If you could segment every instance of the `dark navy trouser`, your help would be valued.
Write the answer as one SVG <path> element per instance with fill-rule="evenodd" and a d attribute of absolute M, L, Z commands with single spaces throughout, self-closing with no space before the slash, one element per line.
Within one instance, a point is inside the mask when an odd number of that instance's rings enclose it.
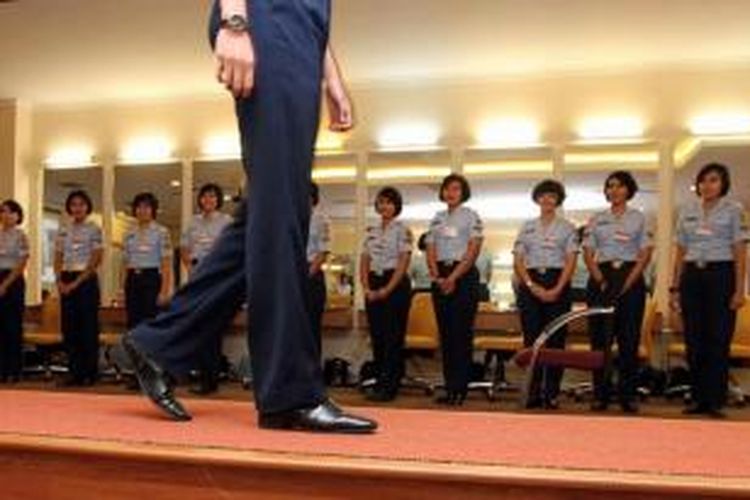
<path fill-rule="evenodd" d="M 457 281 L 455 291 L 449 295 L 444 295 L 434 283 L 432 290 L 432 296 L 440 337 L 443 368 L 443 374 L 446 390 L 450 391 L 465 392 L 470 381 L 473 352 L 474 323 L 478 307 L 478 294 L 479 274 L 477 268 L 473 267 Z M 439 276 L 448 277 L 458 263 L 449 264 L 438 263 Z"/>
<path fill-rule="evenodd" d="M 642 275 L 626 293 L 621 294 L 622 289 L 635 263 L 628 262 L 618 269 L 609 264 L 601 263 L 600 268 L 609 287 L 603 291 L 592 278 L 587 285 L 587 306 L 615 306 L 614 316 L 592 316 L 588 321 L 591 350 L 604 351 L 607 362 L 604 369 L 595 371 L 593 375 L 595 399 L 607 403 L 610 398 L 611 351 L 613 342 L 617 341 L 618 396 L 621 402 L 629 402 L 636 398 L 638 366 L 638 353 L 647 292 L 645 282 Z"/>
<path fill-rule="evenodd" d="M 734 262 L 708 262 L 703 268 L 691 263 L 686 263 L 681 278 L 680 289 L 681 305 L 687 356 L 692 382 L 692 397 L 697 404 L 714 409 L 718 409 L 725 405 L 729 373 L 729 354 L 736 321 L 736 312 L 729 307 L 735 287 L 735 277 Z"/>
<path fill-rule="evenodd" d="M 92 381 L 98 376 L 99 342 L 100 329 L 98 316 L 100 304 L 100 292 L 98 276 L 94 275 L 84 281 L 73 291 L 68 295 L 61 297 L 61 329 L 68 358 L 70 377 L 77 382 Z M 61 282 L 68 284 L 76 280 L 80 274 L 79 272 L 61 272 Z"/>
<path fill-rule="evenodd" d="M 571 310 L 572 303 L 570 285 L 566 286 L 557 301 L 550 303 L 541 302 L 525 284 L 520 286 L 517 300 L 519 308 L 525 347 L 531 347 L 547 325 L 555 319 Z M 538 369 L 534 376 L 531 392 L 532 399 L 554 400 L 558 396 L 564 371 L 561 367 L 550 367 L 545 368 L 547 376 L 543 376 L 542 368 Z M 552 288 L 557 282 L 563 270 L 556 268 L 543 270 L 529 269 L 528 273 L 535 283 L 539 284 L 546 288 Z M 567 327 L 563 327 L 547 342 L 546 347 L 557 349 L 565 349 L 567 336 Z"/>
<path fill-rule="evenodd" d="M 310 212 L 309 189 L 314 148 L 319 120 L 323 58 L 328 38 L 329 0 L 252 0 L 248 7 L 256 56 L 255 87 L 251 98 L 237 101 L 236 107 L 241 135 L 245 170 L 248 177 L 248 198 L 237 218 L 224 230 L 185 286 L 177 292 L 168 311 L 132 331 L 135 342 L 175 374 L 186 373 L 195 364 L 196 356 L 230 321 L 246 297 L 256 405 L 261 412 L 270 413 L 316 405 L 326 399 L 316 340 L 310 327 L 306 251 Z M 216 35 L 219 16 L 215 5 L 210 28 L 212 38 Z"/>
<path fill-rule="evenodd" d="M 25 305 L 25 282 L 23 277 L 19 277 L 12 284 L 4 296 L 0 297 L 0 379 L 20 376 L 22 367 L 23 323 L 23 317 Z M 7 278 L 11 270 L 0 270 L 0 282 Z"/>

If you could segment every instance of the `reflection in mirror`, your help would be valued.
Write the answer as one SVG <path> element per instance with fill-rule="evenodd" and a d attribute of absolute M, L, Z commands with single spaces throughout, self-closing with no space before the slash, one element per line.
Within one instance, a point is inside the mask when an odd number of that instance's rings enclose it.
<path fill-rule="evenodd" d="M 351 183 L 319 183 L 320 195 L 320 201 L 315 210 L 330 221 L 330 253 L 323 268 L 325 276 L 327 295 L 326 310 L 350 309 L 353 303 L 356 274 L 355 270 L 360 243 L 356 241 L 356 186 Z"/>
<path fill-rule="evenodd" d="M 132 209 L 131 205 L 134 197 L 139 193 L 150 192 L 157 198 L 159 206 L 156 218 L 156 222 L 167 228 L 170 234 L 173 249 L 178 241 L 181 223 L 181 166 L 176 164 L 154 165 L 120 166 L 115 167 L 115 200 L 112 243 L 110 255 L 112 270 L 111 277 L 116 280 L 114 289 L 119 291 L 123 259 L 122 251 L 124 235 L 136 226 L 136 221 L 132 214 Z"/>
<path fill-rule="evenodd" d="M 75 190 L 85 190 L 91 198 L 94 206 L 93 213 L 89 216 L 89 220 L 102 227 L 102 188 L 103 176 L 101 167 L 82 168 L 55 170 L 50 168 L 44 172 L 44 196 L 42 226 L 42 290 L 46 292 L 54 292 L 55 284 L 55 277 L 53 268 L 55 236 L 61 224 L 66 223 L 65 201 L 69 193 Z"/>

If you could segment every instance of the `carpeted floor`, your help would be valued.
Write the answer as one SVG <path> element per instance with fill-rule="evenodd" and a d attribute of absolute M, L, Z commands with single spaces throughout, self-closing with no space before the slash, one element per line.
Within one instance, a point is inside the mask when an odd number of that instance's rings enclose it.
<path fill-rule="evenodd" d="M 190 399 L 184 401 L 196 417 L 191 423 L 179 424 L 163 419 L 141 396 L 23 390 L 1 390 L 0 395 L 0 435 L 49 436 L 117 442 L 193 447 L 206 447 L 325 457 L 340 456 L 409 461 L 520 466 L 524 467 L 652 473 L 709 477 L 750 479 L 750 422 L 620 417 L 602 418 L 585 415 L 519 414 L 501 412 L 443 412 L 407 409 L 359 408 L 360 413 L 377 418 L 382 429 L 374 436 L 333 436 L 265 431 L 256 429 L 254 412 L 248 403 L 224 400 Z"/>

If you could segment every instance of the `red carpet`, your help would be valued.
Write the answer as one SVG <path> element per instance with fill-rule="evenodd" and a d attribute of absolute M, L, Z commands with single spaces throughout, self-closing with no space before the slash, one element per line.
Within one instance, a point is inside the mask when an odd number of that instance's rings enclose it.
<path fill-rule="evenodd" d="M 0 434 L 75 438 L 127 443 L 204 447 L 321 456 L 337 456 L 409 461 L 517 466 L 521 467 L 634 472 L 726 478 L 750 478 L 750 423 L 608 417 L 594 417 L 370 409 L 361 409 L 361 413 L 377 418 L 382 425 L 379 433 L 372 436 L 333 436 L 265 431 L 256 429 L 253 407 L 248 403 L 202 400 L 185 400 L 195 417 L 194 422 L 179 424 L 165 420 L 141 397 L 96 395 L 25 391 L 0 391 Z"/>

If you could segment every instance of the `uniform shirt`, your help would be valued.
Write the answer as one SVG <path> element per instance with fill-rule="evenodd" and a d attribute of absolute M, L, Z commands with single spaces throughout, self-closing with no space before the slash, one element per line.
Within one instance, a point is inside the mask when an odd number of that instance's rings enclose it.
<path fill-rule="evenodd" d="M 163 260 L 172 256 L 172 246 L 170 234 L 166 227 L 152 221 L 144 227 L 137 226 L 126 233 L 123 240 L 123 256 L 125 263 L 125 267 L 131 269 L 137 269 L 160 268 Z"/>
<path fill-rule="evenodd" d="M 563 268 L 568 255 L 578 251 L 578 235 L 575 225 L 563 218 L 557 217 L 545 227 L 540 218 L 528 220 L 522 225 L 514 245 L 514 254 L 524 257 L 526 267 L 530 269 L 558 269 Z"/>
<path fill-rule="evenodd" d="M 735 243 L 748 241 L 749 236 L 747 219 L 741 204 L 722 198 L 708 213 L 704 212 L 701 201 L 696 200 L 683 207 L 679 213 L 676 230 L 676 242 L 686 250 L 685 260 L 689 262 L 709 262 L 732 261 L 734 257 L 732 248 Z"/>
<path fill-rule="evenodd" d="M 645 215 L 637 209 L 627 208 L 625 212 L 620 215 L 616 215 L 609 209 L 596 213 L 587 224 L 584 236 L 583 246 L 595 252 L 597 262 L 608 262 L 617 261 L 632 262 L 636 261 L 640 251 L 653 246 L 653 232 L 648 228 Z"/>
<path fill-rule="evenodd" d="M 438 262 L 450 262 L 461 261 L 465 256 L 470 240 L 483 238 L 483 224 L 478 214 L 470 208 L 464 206 L 460 206 L 451 212 L 445 210 L 438 212 L 431 221 L 426 240 L 427 245 L 434 245 Z"/>
<path fill-rule="evenodd" d="M 93 252 L 102 249 L 102 234 L 101 230 L 95 223 L 86 221 L 79 223 L 71 222 L 60 227 L 57 235 L 55 245 L 55 251 L 63 254 L 63 271 L 84 271 L 90 262 Z"/>
<path fill-rule="evenodd" d="M 399 258 L 404 253 L 411 253 L 413 246 L 413 235 L 409 228 L 399 220 L 393 220 L 385 227 L 380 223 L 368 226 L 362 248 L 362 254 L 370 257 L 370 271 L 377 273 L 395 269 L 398 265 Z"/>
<path fill-rule="evenodd" d="M 10 270 L 14 269 L 24 260 L 29 257 L 29 243 L 26 235 L 20 228 L 14 227 L 7 230 L 0 228 L 0 270 Z"/>
<path fill-rule="evenodd" d="M 191 220 L 187 228 L 183 233 L 181 239 L 181 246 L 189 251 L 191 259 L 199 261 L 205 257 L 210 251 L 215 241 L 218 237 L 223 229 L 233 221 L 230 215 L 220 212 L 212 212 L 210 215 L 196 214 Z"/>
<path fill-rule="evenodd" d="M 309 227 L 309 234 L 306 252 L 308 263 L 312 262 L 318 254 L 324 253 L 328 253 L 330 249 L 331 238 L 330 221 L 320 210 L 314 209 L 311 215 Z"/>

